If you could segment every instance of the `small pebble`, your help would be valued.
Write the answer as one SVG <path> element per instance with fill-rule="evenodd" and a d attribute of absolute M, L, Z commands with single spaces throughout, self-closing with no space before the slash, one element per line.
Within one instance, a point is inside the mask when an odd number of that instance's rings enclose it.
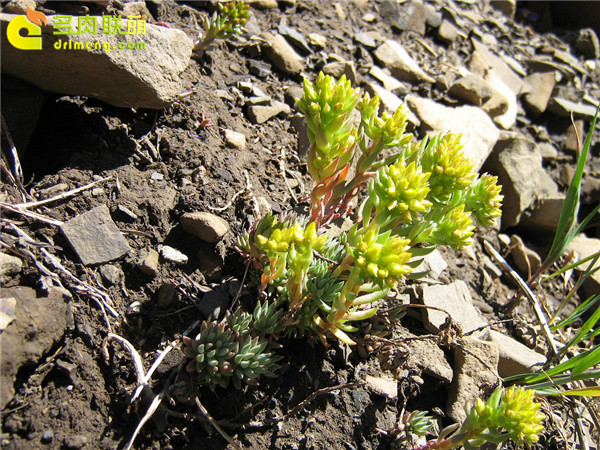
<path fill-rule="evenodd" d="M 53 430 L 45 430 L 43 433 L 41 440 L 43 444 L 48 444 L 52 442 L 54 437 Z"/>
<path fill-rule="evenodd" d="M 169 246 L 164 245 L 160 247 L 160 253 L 163 259 L 171 263 L 178 265 L 183 265 L 187 264 L 188 260 L 188 256 L 184 254 L 180 251 L 174 248 Z"/>
<path fill-rule="evenodd" d="M 173 302 L 176 293 L 176 289 L 174 285 L 169 283 L 166 283 L 161 285 L 158 291 L 157 298 L 158 305 L 162 308 L 166 308 L 170 306 Z"/>

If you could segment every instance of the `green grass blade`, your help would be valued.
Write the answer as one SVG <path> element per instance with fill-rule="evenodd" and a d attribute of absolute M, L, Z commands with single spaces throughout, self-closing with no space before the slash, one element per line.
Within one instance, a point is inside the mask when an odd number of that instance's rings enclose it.
<path fill-rule="evenodd" d="M 582 326 L 568 344 L 564 346 L 560 353 L 561 356 L 571 348 L 576 345 L 580 342 L 585 339 L 589 339 L 588 333 L 596 324 L 600 318 L 600 307 L 598 307 L 594 313 L 590 317 Z"/>
<path fill-rule="evenodd" d="M 564 391 L 558 391 L 554 393 L 546 394 L 547 395 L 554 395 L 575 396 L 598 397 L 600 397 L 600 386 L 591 386 L 593 387 L 577 388 Z"/>
<path fill-rule="evenodd" d="M 600 370 L 593 371 L 588 371 L 576 376 L 572 376 L 568 375 L 555 377 L 550 380 L 532 384 L 528 384 L 528 388 L 537 390 L 540 389 L 554 388 L 566 384 L 579 381 L 585 381 L 600 378 Z"/>
<path fill-rule="evenodd" d="M 544 282 L 548 281 L 572 269 L 576 268 L 585 263 L 593 259 L 594 261 L 591 266 L 593 267 L 598 258 L 600 258 L 600 251 L 599 251 L 584 258 L 576 262 L 566 266 L 554 272 L 548 276 L 543 279 Z M 598 205 L 597 210 L 600 210 L 600 205 Z"/>
<path fill-rule="evenodd" d="M 584 372 L 590 368 L 595 366 L 600 363 L 600 346 L 597 346 L 589 351 L 582 354 L 583 358 L 576 364 L 572 371 L 572 375 L 578 375 Z"/>
<path fill-rule="evenodd" d="M 583 373 L 587 368 L 591 367 L 599 362 L 600 356 L 599 352 L 600 347 L 595 347 L 546 370 L 543 373 L 531 374 L 524 378 L 524 383 L 528 384 L 537 383 L 548 379 L 548 377 L 552 378 L 570 371 L 573 376 Z M 547 366 L 551 366 L 554 360 L 547 363 Z M 575 373 L 575 368 L 580 369 Z"/>
<path fill-rule="evenodd" d="M 567 193 L 559 219 L 556 233 L 548 257 L 555 258 L 562 254 L 568 243 L 572 237 L 572 232 L 575 228 L 580 203 L 581 183 L 584 169 L 591 144 L 592 137 L 600 110 L 600 104 L 598 104 L 589 133 L 579 157 L 576 169 L 568 189 Z"/>
<path fill-rule="evenodd" d="M 566 327 L 572 323 L 581 316 L 592 307 L 600 300 L 600 294 L 591 297 L 586 300 L 582 303 L 573 311 L 571 315 L 559 323 L 551 327 L 551 330 L 554 331 Z"/>

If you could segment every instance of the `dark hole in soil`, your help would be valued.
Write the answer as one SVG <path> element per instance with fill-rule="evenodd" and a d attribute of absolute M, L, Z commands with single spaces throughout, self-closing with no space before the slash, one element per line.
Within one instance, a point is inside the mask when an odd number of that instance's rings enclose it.
<path fill-rule="evenodd" d="M 26 157 L 22 157 L 23 171 L 26 180 L 39 179 L 46 175 L 55 173 L 66 166 L 92 170 L 96 172 L 117 167 L 127 163 L 127 158 L 131 154 L 134 144 L 127 136 L 125 130 L 117 125 L 113 130 L 109 128 L 104 118 L 112 108 L 104 103 L 76 97 L 69 101 L 64 98 L 49 97 L 45 102 L 41 112 L 39 121 L 27 148 Z"/>

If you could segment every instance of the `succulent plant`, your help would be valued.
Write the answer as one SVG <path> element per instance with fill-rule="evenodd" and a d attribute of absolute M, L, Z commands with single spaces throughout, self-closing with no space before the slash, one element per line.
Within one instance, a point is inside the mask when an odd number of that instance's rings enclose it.
<path fill-rule="evenodd" d="M 368 319 L 377 312 L 377 302 L 383 299 L 405 279 L 424 275 L 412 272 L 420 263 L 419 258 L 432 251 L 436 245 L 449 245 L 459 250 L 473 243 L 475 223 L 490 227 L 499 216 L 502 198 L 496 178 L 488 175 L 478 176 L 473 170 L 473 164 L 463 153 L 459 135 L 447 133 L 416 143 L 407 131 L 407 110 L 401 106 L 394 114 L 380 113 L 380 98 L 359 93 L 343 75 L 339 80 L 320 73 L 314 83 L 304 79 L 303 96 L 297 100 L 298 107 L 306 116 L 310 146 L 306 167 L 313 179 L 308 220 L 279 218 L 267 215 L 239 239 L 238 248 L 262 270 L 259 290 L 264 297 L 274 296 L 266 313 L 262 305 L 258 306 L 262 332 L 319 339 L 325 342 L 330 334 L 349 344 L 355 343 L 349 334 L 357 330 L 355 322 Z M 326 238 L 326 229 L 333 219 L 349 214 L 361 190 L 367 185 L 366 198 L 358 209 L 358 219 L 352 227 L 335 239 Z M 278 326 L 265 324 L 268 315 L 278 316 Z M 385 149 L 394 149 L 388 156 L 384 156 Z"/>
<path fill-rule="evenodd" d="M 448 427 L 441 432 L 438 438 L 418 447 L 417 450 L 445 450 L 463 447 L 468 450 L 479 448 L 487 442 L 499 444 L 511 438 L 516 444 L 532 444 L 538 441 L 538 437 L 543 429 L 542 421 L 546 418 L 539 410 L 541 404 L 534 402 L 534 391 L 514 386 L 506 389 L 499 388 L 494 391 L 487 401 L 480 399 L 465 406 L 466 418 L 462 424 Z"/>
<path fill-rule="evenodd" d="M 190 360 L 186 366 L 186 371 L 194 374 L 196 382 L 201 385 L 207 385 L 212 391 L 218 386 L 225 388 L 232 382 L 238 389 L 242 382 L 255 385 L 259 376 L 274 377 L 274 371 L 280 367 L 277 362 L 282 358 L 269 350 L 272 346 L 270 342 L 256 335 L 252 315 L 239 309 L 234 313 L 227 313 L 224 319 L 219 322 L 215 321 L 203 321 L 200 332 L 195 338 L 183 337 L 183 352 Z M 258 316 L 262 312 L 269 311 L 269 307 L 265 308 L 261 305 Z M 263 317 L 263 322 L 268 324 L 270 320 Z"/>
<path fill-rule="evenodd" d="M 233 361 L 239 350 L 239 344 L 236 334 L 229 329 L 226 322 L 223 321 L 219 323 L 213 322 L 203 322 L 200 333 L 193 339 L 183 336 L 183 352 L 190 360 L 186 367 L 186 371 L 194 373 L 199 384 L 207 384 L 213 391 L 216 386 L 227 387 L 234 372 L 234 366 Z"/>
<path fill-rule="evenodd" d="M 218 2 L 218 13 L 216 10 L 211 17 L 205 16 L 203 25 L 204 31 L 204 36 L 195 43 L 194 51 L 204 50 L 210 47 L 213 43 L 215 39 L 226 39 L 235 34 L 241 34 L 244 30 L 244 26 L 249 18 L 249 6 L 240 0 L 236 0 L 225 4 Z"/>

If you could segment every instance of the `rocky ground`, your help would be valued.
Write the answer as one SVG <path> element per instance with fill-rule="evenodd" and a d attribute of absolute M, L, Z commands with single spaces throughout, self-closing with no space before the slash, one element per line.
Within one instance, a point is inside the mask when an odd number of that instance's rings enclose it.
<path fill-rule="evenodd" d="M 485 395 L 505 377 L 545 362 L 548 349 L 537 319 L 527 304 L 508 315 L 503 307 L 517 292 L 516 285 L 482 243 L 487 239 L 525 279 L 546 255 L 580 147 L 600 98 L 600 50 L 596 31 L 582 21 L 595 15 L 582 10 L 578 22 L 569 22 L 555 2 L 528 2 L 352 0 L 329 2 L 298 0 L 253 0 L 247 31 L 200 54 L 191 52 L 204 16 L 215 9 L 211 2 L 146 1 L 62 2 L 2 1 L 3 13 L 23 14 L 29 5 L 48 16 L 41 53 L 16 51 L 2 34 L 2 128 L 1 237 L 2 443 L 7 448 L 124 448 L 156 395 L 170 392 L 134 441 L 138 448 L 389 448 L 394 442 L 394 429 L 403 411 L 428 410 L 442 427 L 464 418 L 464 402 Z M 284 363 L 278 377 L 241 390 L 201 389 L 200 402 L 233 440 L 229 444 L 199 412 L 196 404 L 179 399 L 171 386 L 183 356 L 178 349 L 181 335 L 209 316 L 222 314 L 236 303 L 252 304 L 257 295 L 233 246 L 237 235 L 259 214 L 283 212 L 300 205 L 312 186 L 304 165 L 307 148 L 306 128 L 293 100 L 301 94 L 302 77 L 315 78 L 319 71 L 348 77 L 355 85 L 381 97 L 384 108 L 394 111 L 402 101 L 411 109 L 410 130 L 417 136 L 449 130 L 458 133 L 477 168 L 498 175 L 505 197 L 503 218 L 496 230 L 481 230 L 473 247 L 462 253 L 441 249 L 425 261 L 431 271 L 425 281 L 401 287 L 398 299 L 447 310 L 465 334 L 438 339 L 446 316 L 438 310 L 410 308 L 384 342 L 365 339 L 354 349 L 334 342 L 327 348 L 298 341 L 283 341 Z M 145 51 L 52 51 L 54 15 L 145 14 L 148 20 Z M 593 449 L 598 435 L 593 423 L 597 406 L 541 398 L 547 420 L 537 448 L 573 448 L 579 442 L 572 413 L 577 410 Z M 600 200 L 600 146 L 597 131 L 583 180 L 581 218 Z M 573 285 L 575 277 L 544 282 L 535 290 L 550 316 Z M 578 258 L 600 250 L 600 221 L 594 219 L 571 247 Z M 600 291 L 598 275 L 584 284 L 581 299 Z M 100 35 L 71 36 L 74 42 L 94 42 Z M 12 16 L 1 15 L 3 31 Z M 577 306 L 578 296 L 564 310 Z"/>

